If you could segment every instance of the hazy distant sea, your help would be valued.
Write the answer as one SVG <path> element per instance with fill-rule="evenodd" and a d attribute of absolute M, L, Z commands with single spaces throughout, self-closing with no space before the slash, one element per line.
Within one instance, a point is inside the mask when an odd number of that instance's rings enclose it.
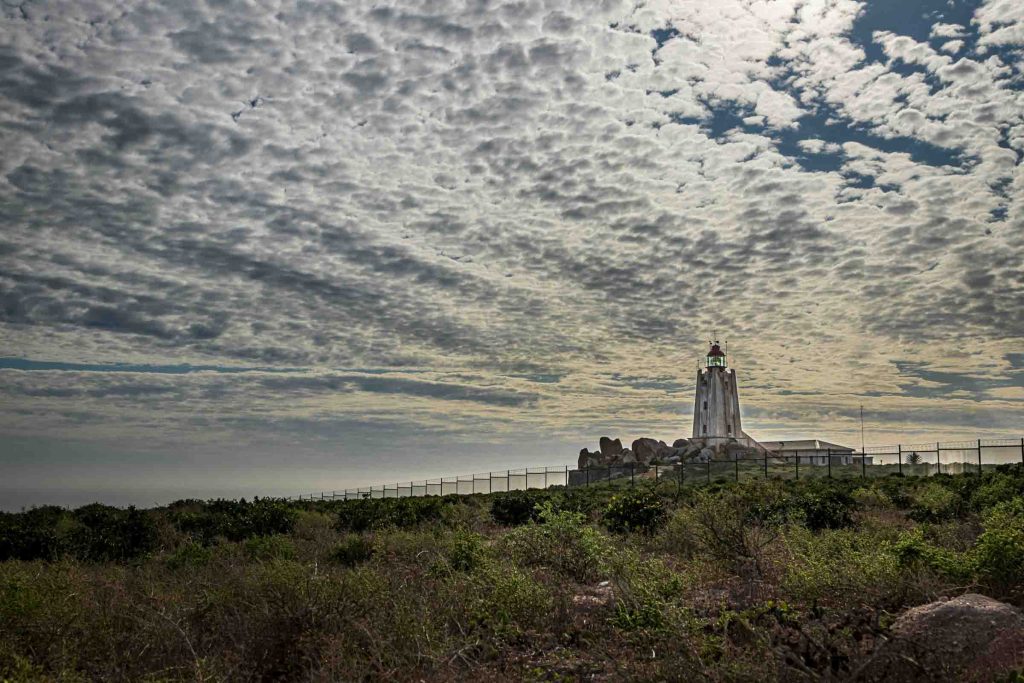
<path fill-rule="evenodd" d="M 68 507 L 77 507 L 96 502 L 117 506 L 133 505 L 144 508 L 162 505 L 185 498 L 209 499 L 214 498 L 250 498 L 257 495 L 266 496 L 268 492 L 257 490 L 193 489 L 185 490 L 173 487 L 140 489 L 126 488 L 95 489 L 49 488 L 10 488 L 0 487 L 0 510 L 13 511 L 45 505 L 58 505 Z"/>

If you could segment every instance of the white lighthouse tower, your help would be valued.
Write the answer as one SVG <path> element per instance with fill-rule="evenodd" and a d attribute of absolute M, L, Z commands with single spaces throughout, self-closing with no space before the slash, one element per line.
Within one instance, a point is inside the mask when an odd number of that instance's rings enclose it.
<path fill-rule="evenodd" d="M 717 340 L 710 343 L 710 349 L 706 357 L 705 367 L 697 370 L 697 377 L 693 418 L 693 438 L 704 440 L 707 446 L 714 448 L 729 443 L 731 439 L 745 444 L 749 439 L 743 432 L 741 426 L 737 383 L 735 370 L 728 369 L 726 356 Z"/>

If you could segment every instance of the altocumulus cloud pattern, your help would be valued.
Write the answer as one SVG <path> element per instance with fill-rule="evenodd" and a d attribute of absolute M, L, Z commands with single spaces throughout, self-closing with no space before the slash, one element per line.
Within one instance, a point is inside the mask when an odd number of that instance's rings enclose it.
<path fill-rule="evenodd" d="M 731 340 L 733 362 L 744 369 L 744 425 L 765 438 L 809 431 L 853 435 L 857 405 L 867 402 L 875 434 L 1019 432 L 1024 396 L 1024 117 L 1024 4 L 1016 0 L 559 2 L 119 2 L 4 0 L 0 65 L 0 419 L 8 471 L 27 480 L 59 465 L 64 472 L 130 472 L 132 467 L 204 468 L 203 477 L 266 474 L 262 487 L 300 466 L 312 473 L 381 462 L 431 473 L 476 467 L 484 452 L 515 465 L 561 462 L 602 429 L 625 435 L 684 435 L 694 363 L 712 329 Z"/>

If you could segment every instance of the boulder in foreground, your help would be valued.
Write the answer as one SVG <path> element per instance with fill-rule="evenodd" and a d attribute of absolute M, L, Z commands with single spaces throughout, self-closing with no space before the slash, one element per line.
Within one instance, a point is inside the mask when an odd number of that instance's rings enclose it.
<path fill-rule="evenodd" d="M 940 681 L 967 680 L 986 681 L 1024 665 L 1024 617 L 1018 609 L 983 595 L 967 594 L 956 598 L 939 601 L 909 609 L 898 618 L 891 628 L 892 638 L 879 647 L 876 653 L 854 678 L 859 681 Z"/>

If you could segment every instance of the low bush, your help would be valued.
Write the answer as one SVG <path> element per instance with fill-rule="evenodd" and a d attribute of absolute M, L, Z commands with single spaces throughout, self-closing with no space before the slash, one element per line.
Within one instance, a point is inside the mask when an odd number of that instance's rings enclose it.
<path fill-rule="evenodd" d="M 349 534 L 343 538 L 330 554 L 332 560 L 344 566 L 352 567 L 369 560 L 374 555 L 374 546 L 372 542 L 361 534 Z"/>
<path fill-rule="evenodd" d="M 183 506 L 171 510 L 172 521 L 178 530 L 190 536 L 199 543 L 210 544 L 220 537 L 232 541 L 242 541 L 254 536 L 291 533 L 298 512 L 283 500 L 255 498 L 251 503 L 244 500 L 212 500 L 200 505 Z"/>
<path fill-rule="evenodd" d="M 407 528 L 427 522 L 434 522 L 443 518 L 445 506 L 459 504 L 457 496 L 430 497 L 384 498 L 379 499 L 367 498 L 343 502 L 338 507 L 336 527 L 341 531 L 361 532 L 374 529 L 382 529 L 390 527 Z"/>
<path fill-rule="evenodd" d="M 1004 595 L 1021 592 L 1024 585 L 1024 499 L 1018 498 L 1000 503 L 991 509 L 984 519 L 984 531 L 980 536 L 973 551 L 974 566 L 981 581 L 998 593 Z"/>
<path fill-rule="evenodd" d="M 247 556 L 250 560 L 267 561 L 282 559 L 294 559 L 296 555 L 296 546 L 289 536 L 278 534 L 264 536 L 257 536 L 247 539 L 244 543 L 244 549 Z"/>
<path fill-rule="evenodd" d="M 485 546 L 483 537 L 475 533 L 463 530 L 459 530 L 453 534 L 447 555 L 449 566 L 456 571 L 472 571 L 483 563 Z"/>
<path fill-rule="evenodd" d="M 960 584 L 969 582 L 974 572 L 974 560 L 969 554 L 957 552 L 937 545 L 928 541 L 922 529 L 915 529 L 901 535 L 900 539 L 893 545 L 893 552 L 900 566 L 917 574 L 927 572 L 947 581 Z"/>
<path fill-rule="evenodd" d="M 494 495 L 489 513 L 496 523 L 506 526 L 516 526 L 524 524 L 530 521 L 539 521 L 538 504 L 549 499 L 550 495 L 546 491 L 528 490 L 516 490 Z"/>
<path fill-rule="evenodd" d="M 919 488 L 912 495 L 910 513 L 911 518 L 923 522 L 935 522 L 947 520 L 956 516 L 961 503 L 960 497 L 948 487 L 936 481 L 930 481 Z"/>
<path fill-rule="evenodd" d="M 190 540 L 178 547 L 167 556 L 166 561 L 167 566 L 173 570 L 182 570 L 188 568 L 196 568 L 204 566 L 209 562 L 213 554 L 209 546 L 203 545 Z"/>
<path fill-rule="evenodd" d="M 785 553 L 780 559 L 782 574 L 781 584 L 787 596 L 802 602 L 826 604 L 839 607 L 845 607 L 872 601 L 882 605 L 897 604 L 901 593 L 900 568 L 897 557 L 891 546 L 864 533 L 849 529 L 825 530 L 816 533 L 796 525 L 787 529 L 782 538 Z"/>
<path fill-rule="evenodd" d="M 612 548 L 609 539 L 596 529 L 586 523 L 583 514 L 569 511 L 556 511 L 549 502 L 541 504 L 539 511 L 541 523 L 532 523 L 513 530 L 502 539 L 502 549 L 524 566 L 545 566 L 580 583 L 592 582 L 605 573 L 606 559 Z"/>
<path fill-rule="evenodd" d="M 816 482 L 817 485 L 799 492 L 794 496 L 790 505 L 801 514 L 803 524 L 813 531 L 847 528 L 853 524 L 852 512 L 856 504 L 852 494 L 839 484 L 830 485 Z"/>
<path fill-rule="evenodd" d="M 975 510 L 984 511 L 1000 503 L 1005 502 L 1024 495 L 1024 479 L 1007 472 L 995 472 L 987 475 L 982 483 L 972 492 L 970 500 L 972 506 Z"/>
<path fill-rule="evenodd" d="M 131 508 L 123 509 L 97 504 L 91 504 L 72 511 L 50 506 L 13 514 L 7 513 L 0 515 L 0 560 L 12 559 L 29 560 L 54 560 L 66 555 L 85 561 L 101 562 L 130 560 L 146 554 L 157 548 L 159 536 L 152 513 Z"/>
<path fill-rule="evenodd" d="M 657 531 L 666 521 L 667 513 L 665 504 L 655 492 L 645 487 L 637 487 L 612 497 L 603 514 L 602 521 L 609 530 L 615 532 L 640 532 L 650 535 Z"/>

